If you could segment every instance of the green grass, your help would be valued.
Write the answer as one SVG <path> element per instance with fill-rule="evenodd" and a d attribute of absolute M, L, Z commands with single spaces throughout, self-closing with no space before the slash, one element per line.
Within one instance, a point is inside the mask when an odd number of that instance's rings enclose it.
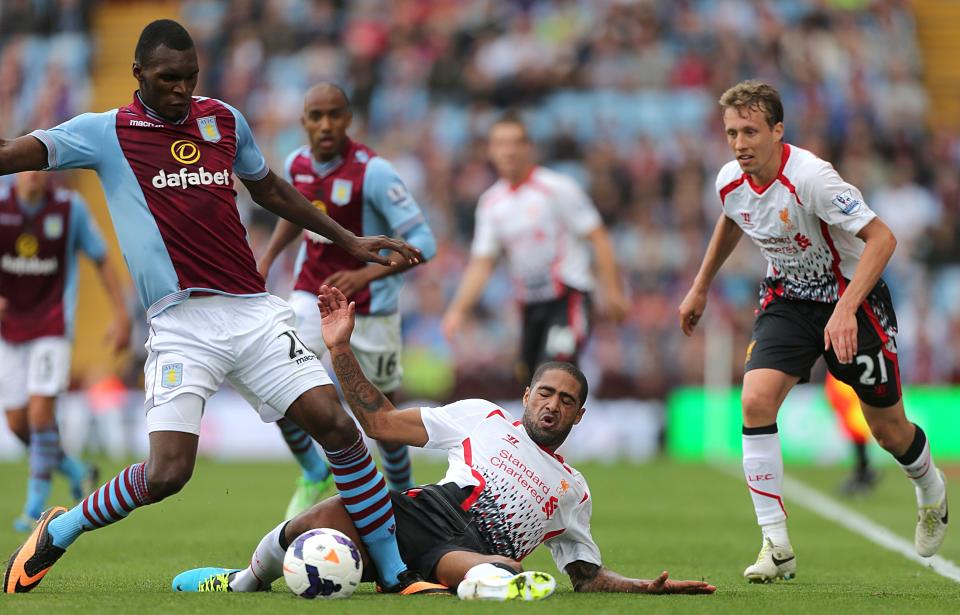
<path fill-rule="evenodd" d="M 580 468 L 589 479 L 594 497 L 594 536 L 610 569 L 648 579 L 666 568 L 674 578 L 706 578 L 720 588 L 715 596 L 574 595 L 565 576 L 560 575 L 559 594 L 542 603 L 510 607 L 539 612 L 584 614 L 648 611 L 660 613 L 817 613 L 821 615 L 845 612 L 957 613 L 960 608 L 960 585 L 848 532 L 797 506 L 789 508 L 791 535 L 798 554 L 799 576 L 794 582 L 763 586 L 747 585 L 739 574 L 755 557 L 760 540 L 743 480 L 703 466 L 659 462 L 645 465 L 585 465 Z M 367 585 L 348 601 L 311 604 L 291 596 L 279 580 L 272 594 L 220 595 L 173 594 L 168 583 L 182 569 L 205 565 L 243 566 L 260 537 L 280 520 L 296 474 L 290 464 L 220 464 L 202 460 L 189 487 L 169 501 L 135 512 L 127 521 L 82 537 L 36 591 L 23 596 L 0 596 L 0 612 L 33 613 L 69 612 L 170 613 L 277 613 L 321 609 L 326 613 L 366 613 L 387 607 L 391 614 L 490 611 L 499 605 L 466 603 L 439 597 L 410 598 L 375 595 Z M 911 489 L 896 469 L 887 469 L 877 493 L 850 506 L 907 538 L 912 538 L 914 512 Z M 9 528 L 21 505 L 26 464 L 0 464 L 0 550 L 12 551 L 22 538 Z M 795 469 L 790 474 L 831 493 L 844 475 L 839 469 Z M 557 572 L 545 549 L 527 558 L 526 567 Z M 960 562 L 960 536 L 949 536 L 941 555 Z M 434 480 L 440 475 L 440 467 L 420 465 L 418 480 Z M 62 502 L 67 492 L 58 480 L 54 497 Z M 103 467 L 105 474 L 120 467 Z"/>

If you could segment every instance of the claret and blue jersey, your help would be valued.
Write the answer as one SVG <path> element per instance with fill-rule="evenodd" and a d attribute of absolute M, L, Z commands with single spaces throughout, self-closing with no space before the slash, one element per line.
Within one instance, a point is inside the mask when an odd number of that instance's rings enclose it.
<path fill-rule="evenodd" d="M 260 180 L 270 172 L 244 117 L 234 108 L 218 100 L 194 96 L 188 115 L 178 123 L 169 122 L 148 109 L 136 93 L 130 105 L 102 113 L 85 113 L 51 129 L 30 133 L 48 148 L 48 170 L 82 168 L 96 170 L 101 181 L 120 246 L 149 318 L 196 293 L 253 296 L 266 294 L 264 283 L 257 270 L 237 208 L 231 173 L 244 180 Z"/>
<path fill-rule="evenodd" d="M 304 146 L 290 154 L 285 162 L 286 179 L 311 202 L 344 227 L 357 235 L 377 235 L 400 236 L 421 251 L 424 259 L 431 259 L 436 253 L 435 239 L 418 205 L 391 164 L 364 145 L 348 139 L 340 156 L 326 163 L 320 163 L 312 157 L 309 147 Z M 295 289 L 315 293 L 327 278 L 338 271 L 358 269 L 367 265 L 315 233 L 307 232 L 298 256 Z M 397 313 L 402 276 L 392 275 L 374 281 L 351 298 L 356 302 L 357 313 L 363 315 L 384 315 Z"/>
<path fill-rule="evenodd" d="M 106 256 L 106 246 L 81 197 L 74 192 L 60 188 L 47 190 L 36 204 L 28 204 L 18 195 L 14 181 L 0 182 L 0 293 L 8 302 L 0 329 L 0 337 L 9 343 L 21 343 L 42 337 L 72 336 L 77 294 L 77 256 L 81 251 L 99 264 Z"/>

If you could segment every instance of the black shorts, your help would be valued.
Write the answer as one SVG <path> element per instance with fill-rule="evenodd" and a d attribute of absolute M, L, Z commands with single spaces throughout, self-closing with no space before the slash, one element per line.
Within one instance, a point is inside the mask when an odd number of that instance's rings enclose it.
<path fill-rule="evenodd" d="M 527 380 L 541 363 L 555 360 L 576 363 L 590 332 L 592 304 L 590 294 L 570 288 L 566 288 L 563 295 L 556 299 L 544 302 L 528 303 L 523 306 L 523 315 L 521 349 L 521 358 L 527 373 L 522 380 Z"/>
<path fill-rule="evenodd" d="M 400 553 L 407 565 L 421 574 L 425 579 L 436 581 L 436 566 L 444 554 L 454 551 L 466 551 L 491 555 L 491 550 L 476 528 L 471 512 L 463 510 L 460 505 L 469 495 L 472 489 L 463 489 L 452 482 L 442 485 L 428 485 L 403 492 L 390 492 L 397 524 L 397 539 Z"/>
<path fill-rule="evenodd" d="M 764 306 L 758 311 L 745 361 L 745 371 L 763 368 L 775 369 L 800 378 L 800 382 L 807 382 L 813 365 L 820 356 L 824 356 L 829 371 L 839 380 L 850 385 L 862 402 L 875 407 L 888 407 L 897 403 L 901 396 L 898 357 L 894 338 L 886 334 L 880 323 L 884 323 L 892 330 L 896 330 L 896 318 L 887 286 L 881 280 L 856 312 L 858 328 L 857 353 L 852 362 L 844 365 L 839 362 L 833 350 L 824 353 L 824 330 L 836 304 L 788 299 L 769 294 Z"/>

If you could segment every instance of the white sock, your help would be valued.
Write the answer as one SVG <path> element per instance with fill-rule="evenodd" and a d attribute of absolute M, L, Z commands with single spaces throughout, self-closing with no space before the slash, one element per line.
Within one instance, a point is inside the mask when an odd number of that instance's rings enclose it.
<path fill-rule="evenodd" d="M 913 442 L 905 454 L 896 459 L 915 486 L 917 500 L 919 505 L 924 506 L 938 505 L 944 496 L 945 486 L 938 470 L 933 462 L 926 436 L 920 427 L 916 425 L 916 434 Z"/>
<path fill-rule="evenodd" d="M 480 578 L 500 577 L 507 578 L 513 577 L 514 573 L 490 563 L 482 563 L 470 568 L 464 576 L 464 580 Z"/>
<path fill-rule="evenodd" d="M 269 587 L 272 582 L 283 575 L 283 560 L 286 552 L 279 544 L 280 533 L 288 522 L 284 521 L 261 539 L 252 557 L 250 565 L 236 574 L 230 582 L 229 587 L 236 592 L 245 592 L 262 591 Z"/>
<path fill-rule="evenodd" d="M 743 467 L 748 487 L 753 501 L 758 523 L 763 529 L 765 537 L 770 532 L 775 544 L 781 544 L 777 539 L 786 539 L 786 514 L 782 498 L 783 464 L 779 436 L 774 425 L 764 428 L 745 428 L 742 438 L 743 456 Z"/>

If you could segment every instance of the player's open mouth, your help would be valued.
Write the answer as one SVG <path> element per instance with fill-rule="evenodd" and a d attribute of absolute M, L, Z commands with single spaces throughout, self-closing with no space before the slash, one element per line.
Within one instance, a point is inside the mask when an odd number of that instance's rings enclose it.
<path fill-rule="evenodd" d="M 751 155 L 741 155 L 737 157 L 738 161 L 743 162 L 747 162 L 752 161 L 754 157 Z"/>
<path fill-rule="evenodd" d="M 557 418 L 553 413 L 548 412 L 541 415 L 539 421 L 542 426 L 549 428 L 553 427 L 558 423 Z"/>

